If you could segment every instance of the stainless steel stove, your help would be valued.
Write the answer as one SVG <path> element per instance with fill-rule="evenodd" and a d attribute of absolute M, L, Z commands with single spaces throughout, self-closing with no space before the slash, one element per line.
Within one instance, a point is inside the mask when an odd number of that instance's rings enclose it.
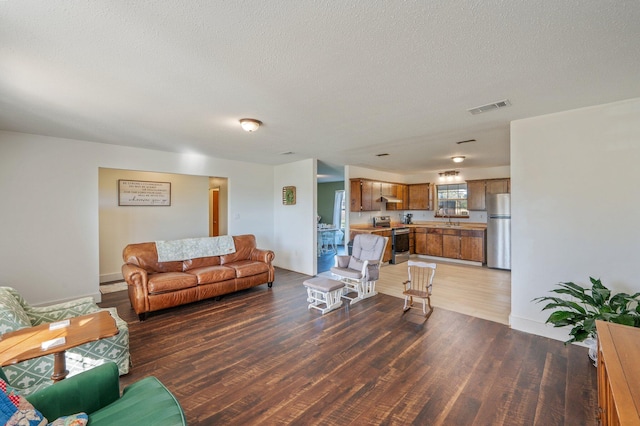
<path fill-rule="evenodd" d="M 394 228 L 392 231 L 392 257 L 389 263 L 396 264 L 408 261 L 410 257 L 409 238 L 410 229 L 407 227 L 402 227 L 400 228 Z"/>

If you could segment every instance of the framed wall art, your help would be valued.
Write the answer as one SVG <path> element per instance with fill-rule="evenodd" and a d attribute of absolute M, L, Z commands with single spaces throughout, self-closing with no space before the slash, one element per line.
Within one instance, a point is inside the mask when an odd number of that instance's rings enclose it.
<path fill-rule="evenodd" d="M 118 206 L 171 206 L 171 182 L 165 182 L 143 181 L 131 180 L 126 180 L 118 179 Z"/>
<path fill-rule="evenodd" d="M 296 203 L 296 187 L 294 186 L 284 186 L 282 192 L 282 199 L 283 205 L 295 205 Z"/>

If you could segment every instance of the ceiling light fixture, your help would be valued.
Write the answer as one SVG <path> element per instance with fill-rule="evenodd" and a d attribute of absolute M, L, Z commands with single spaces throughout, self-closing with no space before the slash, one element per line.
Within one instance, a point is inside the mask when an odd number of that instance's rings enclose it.
<path fill-rule="evenodd" d="M 447 181 L 460 180 L 459 171 L 455 171 L 451 171 L 440 172 L 439 175 L 439 180 L 442 181 Z"/>
<path fill-rule="evenodd" d="M 249 118 L 244 118 L 239 120 L 240 123 L 243 129 L 248 132 L 252 132 L 257 130 L 262 124 L 262 122 L 258 120 Z"/>
<path fill-rule="evenodd" d="M 455 156 L 450 158 L 456 163 L 460 163 L 464 161 L 465 160 L 465 156 Z"/>

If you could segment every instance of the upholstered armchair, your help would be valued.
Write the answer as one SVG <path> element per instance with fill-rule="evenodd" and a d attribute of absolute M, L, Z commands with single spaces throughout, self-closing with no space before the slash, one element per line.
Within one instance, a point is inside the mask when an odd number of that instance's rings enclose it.
<path fill-rule="evenodd" d="M 345 285 L 343 297 L 350 300 L 350 304 L 354 304 L 363 299 L 376 295 L 375 284 L 379 277 L 379 272 L 388 238 L 373 234 L 357 234 L 354 239 L 352 253 L 350 256 L 340 255 L 336 256 L 336 265 L 330 269 L 331 273 L 339 278 Z M 349 295 L 356 292 L 355 296 Z"/>
<path fill-rule="evenodd" d="M 107 310 L 115 320 L 119 333 L 112 337 L 85 344 L 66 351 L 66 366 L 71 376 L 109 361 L 116 362 L 120 375 L 128 373 L 130 364 L 129 351 L 129 332 L 126 322 L 121 319 L 114 308 L 102 309 L 96 305 L 91 297 L 81 298 L 67 302 L 41 307 L 30 306 L 17 291 L 10 287 L 0 287 L 0 330 L 1 334 L 27 327 L 54 322 L 103 310 Z M 54 355 L 49 355 L 3 367 L 4 373 L 13 387 L 20 389 L 25 396 L 52 384 L 51 376 L 53 372 L 54 362 Z"/>

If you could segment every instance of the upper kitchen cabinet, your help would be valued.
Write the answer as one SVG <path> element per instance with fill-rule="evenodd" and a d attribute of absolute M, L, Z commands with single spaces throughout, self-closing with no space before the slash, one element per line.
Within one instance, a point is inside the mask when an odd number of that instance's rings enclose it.
<path fill-rule="evenodd" d="M 485 199 L 485 188 L 486 180 L 475 180 L 473 181 L 467 181 L 467 202 L 468 210 L 486 210 Z"/>
<path fill-rule="evenodd" d="M 409 202 L 406 208 L 409 210 L 432 210 L 433 206 L 432 200 L 432 196 L 429 183 L 425 183 L 421 184 L 414 184 L 408 185 L 408 194 Z"/>
<path fill-rule="evenodd" d="M 468 192 L 467 196 L 468 200 L 468 210 L 486 210 L 486 194 L 506 193 L 510 193 L 510 178 L 501 178 L 497 179 L 475 180 L 467 181 L 467 188 Z"/>
<path fill-rule="evenodd" d="M 381 204 L 380 199 L 382 192 L 382 183 L 361 179 L 350 179 L 350 186 L 351 191 L 350 202 L 350 212 L 369 211 L 377 211 L 381 210 Z"/>
<path fill-rule="evenodd" d="M 382 188 L 384 195 L 390 195 L 403 201 L 399 203 L 386 203 L 386 210 L 403 210 L 407 209 L 409 196 L 408 190 L 408 186 L 403 184 L 393 184 L 391 183 L 387 184 L 383 183 L 383 188 Z M 388 192 L 384 192 L 386 188 Z"/>
<path fill-rule="evenodd" d="M 361 183 L 360 179 L 350 179 L 350 212 L 359 212 L 362 210 L 361 191 Z"/>
<path fill-rule="evenodd" d="M 381 210 L 381 205 L 380 198 L 382 194 L 382 182 L 377 182 L 362 180 L 361 185 L 362 211 L 377 211 Z"/>

